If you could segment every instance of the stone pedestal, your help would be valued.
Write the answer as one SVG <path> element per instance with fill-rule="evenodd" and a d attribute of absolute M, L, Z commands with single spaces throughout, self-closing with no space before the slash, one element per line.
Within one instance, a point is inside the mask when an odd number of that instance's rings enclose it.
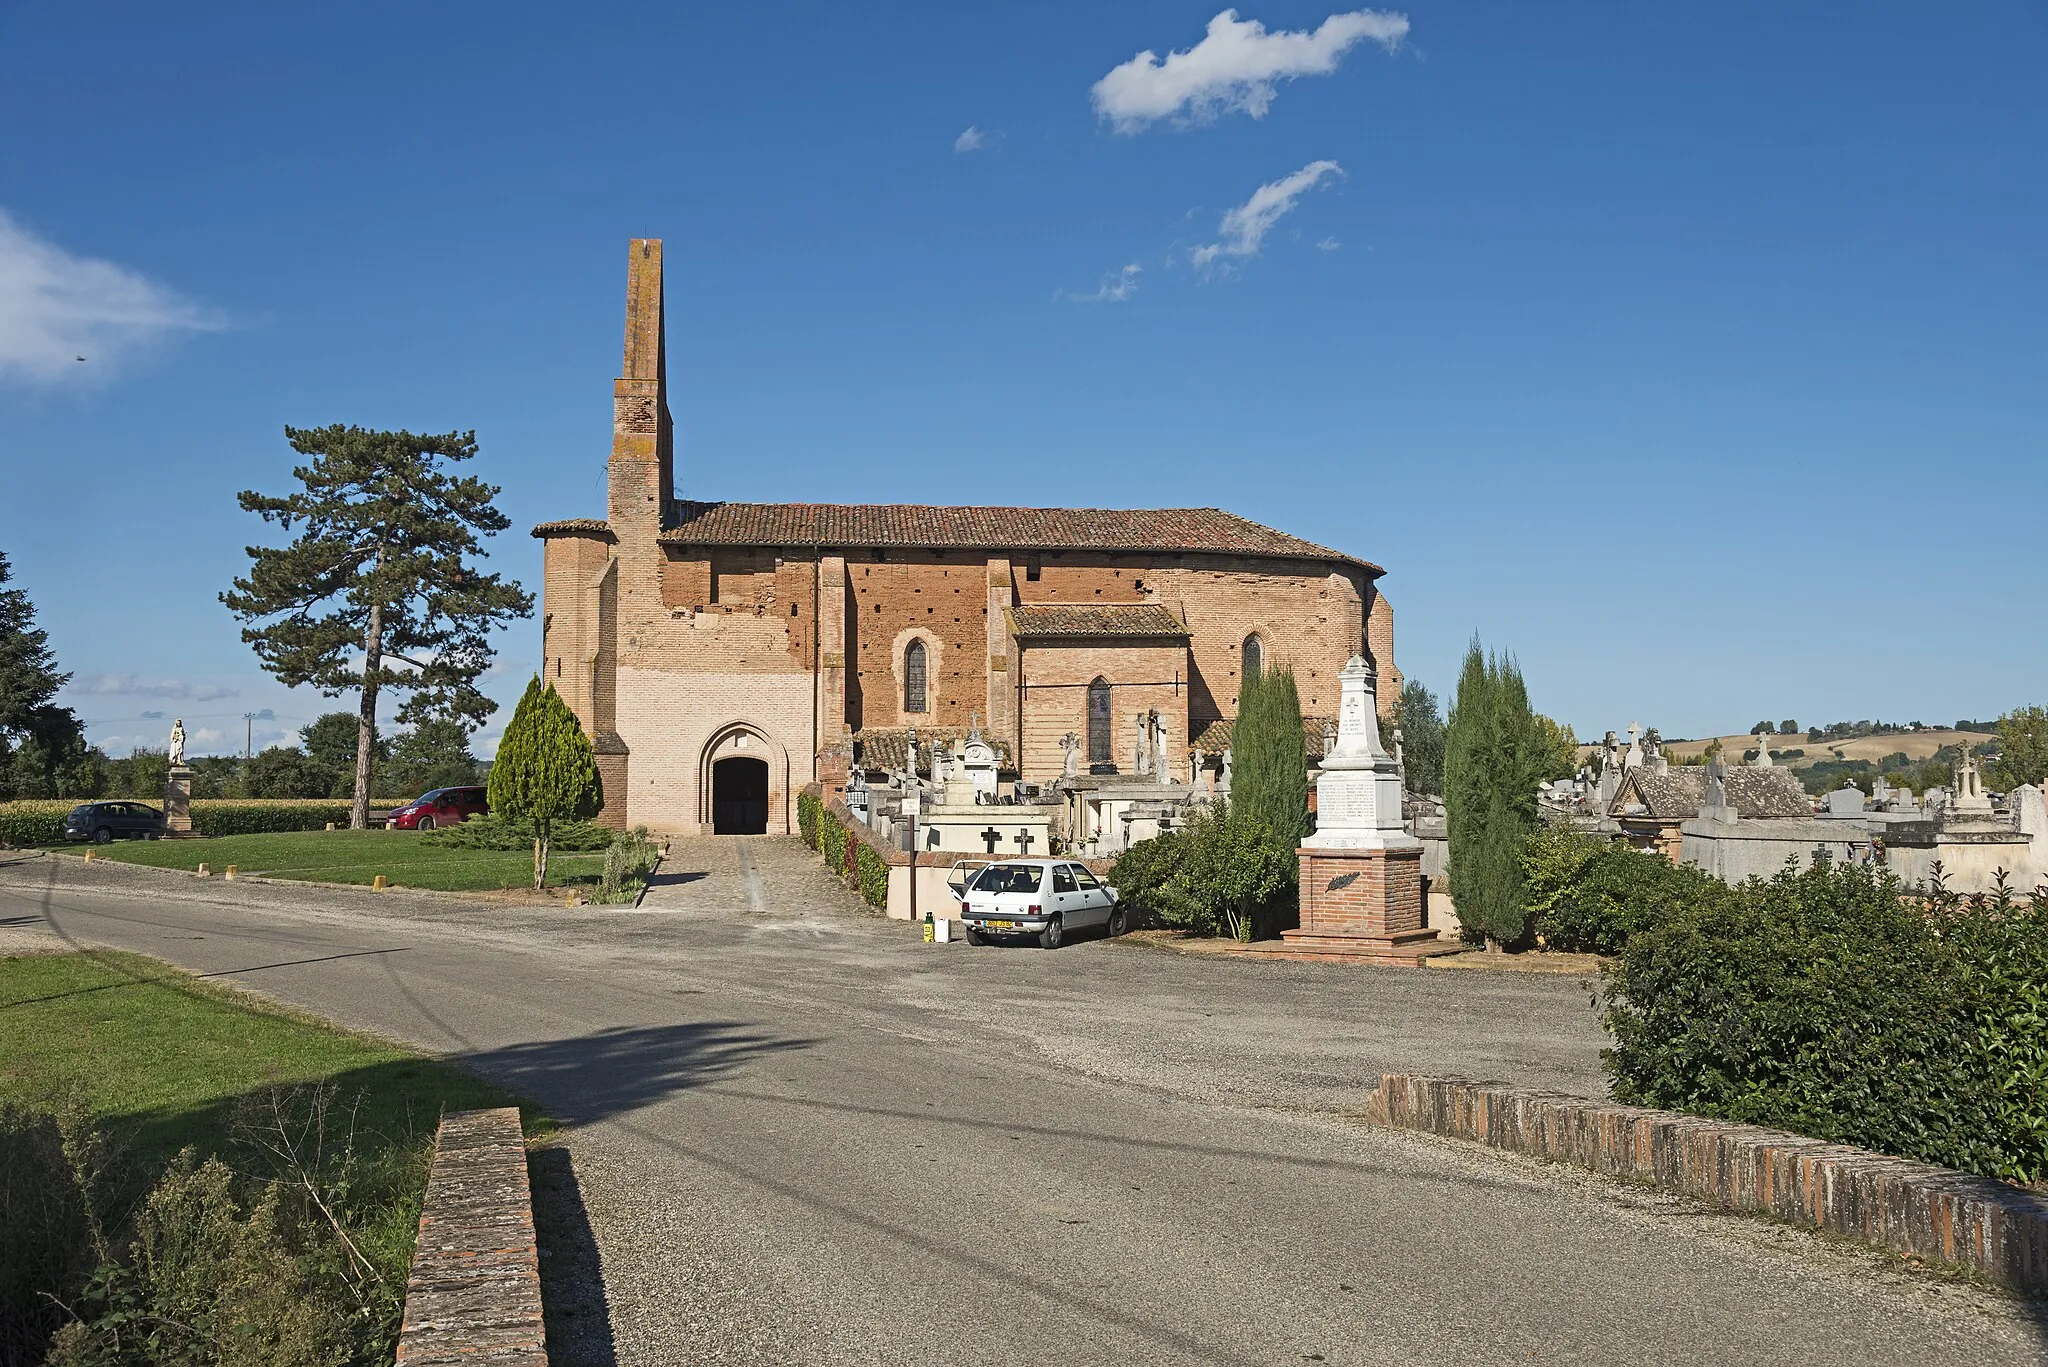
<path fill-rule="evenodd" d="M 190 806 L 192 770 L 185 765 L 175 765 L 169 769 L 164 795 L 164 802 L 167 836 L 174 838 L 193 835 Z"/>
<path fill-rule="evenodd" d="M 1283 933 L 1277 952 L 1285 957 L 1411 966 L 1430 956 L 1455 952 L 1458 946 L 1445 943 L 1426 924 L 1420 843 L 1410 847 L 1364 848 L 1299 848 L 1301 927 Z"/>

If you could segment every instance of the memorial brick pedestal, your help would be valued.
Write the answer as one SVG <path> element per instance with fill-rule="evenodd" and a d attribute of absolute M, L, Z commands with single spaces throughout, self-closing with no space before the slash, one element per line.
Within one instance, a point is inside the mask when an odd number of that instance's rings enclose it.
<path fill-rule="evenodd" d="M 1401 765 L 1379 742 L 1374 667 L 1355 655 L 1340 673 L 1341 697 L 1338 740 L 1324 758 L 1317 782 L 1318 829 L 1299 848 L 1300 925 L 1262 952 L 1286 958 L 1413 966 L 1430 956 L 1458 952 L 1426 927 L 1420 841 L 1406 831 L 1403 818 Z"/>
<path fill-rule="evenodd" d="M 192 770 L 181 763 L 170 766 L 164 792 L 166 836 L 171 838 L 188 837 L 193 834 L 190 806 Z"/>

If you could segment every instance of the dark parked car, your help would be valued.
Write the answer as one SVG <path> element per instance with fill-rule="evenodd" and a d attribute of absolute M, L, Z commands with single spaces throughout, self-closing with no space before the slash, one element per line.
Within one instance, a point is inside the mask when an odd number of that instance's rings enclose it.
<path fill-rule="evenodd" d="M 411 802 L 393 810 L 389 821 L 396 829 L 414 829 L 424 831 L 458 824 L 474 815 L 487 814 L 489 809 L 485 789 L 480 786 L 464 786 L 432 790 Z"/>
<path fill-rule="evenodd" d="M 163 837 L 166 819 L 161 811 L 140 803 L 108 801 L 85 804 L 74 808 L 66 817 L 65 834 L 67 840 L 88 840 L 103 844 L 116 839 L 157 839 Z"/>

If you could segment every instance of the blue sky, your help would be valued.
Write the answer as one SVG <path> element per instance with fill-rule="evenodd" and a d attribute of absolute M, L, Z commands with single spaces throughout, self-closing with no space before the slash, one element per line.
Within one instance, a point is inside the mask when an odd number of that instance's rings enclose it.
<path fill-rule="evenodd" d="M 538 588 L 537 520 L 600 513 L 629 236 L 665 237 L 679 490 L 694 499 L 1221 506 L 1386 565 L 1401 667 L 1443 691 L 1471 632 L 1520 656 L 1537 704 L 1587 735 L 1637 719 L 1683 736 L 1779 717 L 1952 720 L 2044 700 L 2042 506 L 2048 492 L 2047 9 L 2037 3 L 1860 6 L 1427 4 L 1364 12 L 1275 0 L 1212 29 L 1217 3 L 973 5 L 0 4 L 0 542 L 39 607 L 94 737 L 120 748 L 184 715 L 205 748 L 239 749 L 247 710 L 262 742 L 333 705 L 268 682 L 216 599 L 261 531 L 233 494 L 286 486 L 285 424 L 475 429 L 516 531 L 498 540 L 494 565 Z M 536 623 L 509 632 L 492 693 L 513 699 L 538 653 Z"/>

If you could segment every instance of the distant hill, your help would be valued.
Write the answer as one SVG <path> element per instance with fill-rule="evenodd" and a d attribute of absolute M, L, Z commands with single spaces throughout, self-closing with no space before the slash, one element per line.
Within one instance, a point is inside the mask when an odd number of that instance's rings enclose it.
<path fill-rule="evenodd" d="M 1861 760 L 1875 764 L 1886 757 L 1900 752 L 1916 763 L 1932 759 L 1941 748 L 1961 743 L 1976 744 L 1995 739 L 1994 733 L 1942 729 L 1869 736 L 1846 740 L 1808 742 L 1804 733 L 1769 738 L 1775 761 L 1797 768 L 1825 760 Z M 1698 763 L 1713 738 L 1667 742 L 1663 751 L 1673 763 Z M 1736 763 L 1745 751 L 1755 748 L 1756 736 L 1742 733 L 1720 737 L 1725 760 Z M 1784 758 L 1791 751 L 1804 752 Z"/>

